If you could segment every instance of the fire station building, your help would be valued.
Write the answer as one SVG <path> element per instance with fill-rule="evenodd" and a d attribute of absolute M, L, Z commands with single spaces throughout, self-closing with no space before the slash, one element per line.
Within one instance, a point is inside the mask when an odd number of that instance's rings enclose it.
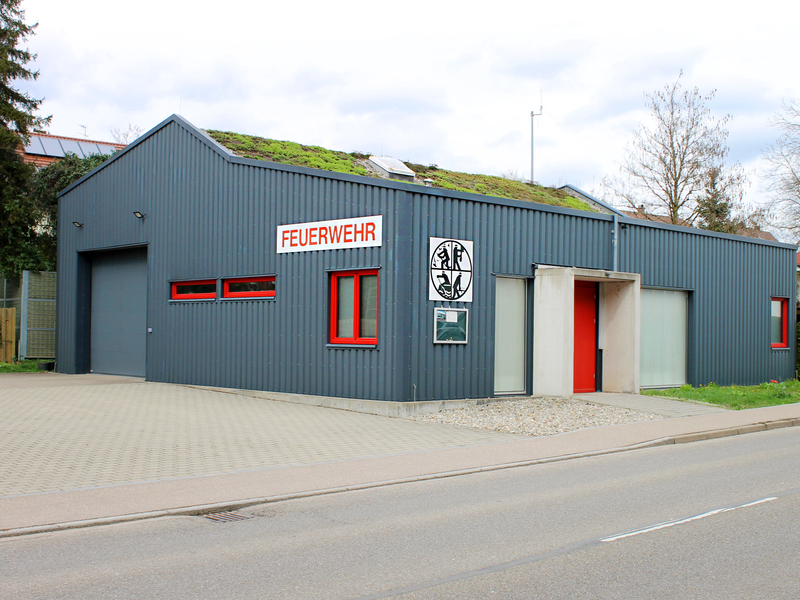
<path fill-rule="evenodd" d="M 62 193 L 59 200 L 57 371 L 141 375 L 148 380 L 322 396 L 406 402 L 525 395 L 569 396 L 580 391 L 638 392 L 639 388 L 708 384 L 751 384 L 794 377 L 795 246 L 604 214 L 432 188 L 411 183 L 343 174 L 237 157 L 179 116 L 172 116 Z"/>

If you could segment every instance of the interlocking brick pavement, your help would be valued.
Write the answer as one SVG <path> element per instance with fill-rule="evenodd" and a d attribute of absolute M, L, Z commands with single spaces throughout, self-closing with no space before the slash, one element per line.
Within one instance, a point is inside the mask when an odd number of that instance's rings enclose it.
<path fill-rule="evenodd" d="M 593 393 L 575 394 L 574 398 L 594 403 L 627 408 L 637 410 L 670 418 L 691 417 L 696 416 L 727 413 L 730 410 L 719 406 L 690 402 L 677 401 L 669 398 L 639 395 L 597 392 Z"/>
<path fill-rule="evenodd" d="M 80 376 L 64 376 L 66 384 L 60 387 L 54 380 L 46 380 L 47 385 L 12 387 L 7 374 L 0 377 L 0 496 L 11 496 L 139 482 L 237 472 L 274 467 L 389 455 L 513 440 L 518 436 L 290 403 L 160 383 L 142 382 L 107 383 L 93 379 L 90 385 L 80 385 Z"/>

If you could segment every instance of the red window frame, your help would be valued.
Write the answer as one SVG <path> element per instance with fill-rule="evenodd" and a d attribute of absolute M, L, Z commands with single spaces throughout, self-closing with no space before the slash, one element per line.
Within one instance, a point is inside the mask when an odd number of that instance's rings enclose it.
<path fill-rule="evenodd" d="M 229 289 L 231 283 L 254 282 L 275 282 L 276 276 L 260 276 L 258 277 L 243 277 L 231 278 L 223 280 L 223 298 L 266 298 L 275 296 L 275 290 L 267 291 L 256 291 L 236 292 Z"/>
<path fill-rule="evenodd" d="M 331 297 L 330 330 L 330 343 L 337 344 L 377 345 L 378 341 L 379 307 L 379 286 L 380 278 L 378 269 L 368 269 L 366 270 L 358 270 L 344 271 L 331 273 L 330 283 Z M 376 295 L 376 335 L 372 337 L 360 337 L 360 324 L 361 292 L 360 277 L 370 275 L 378 276 Z M 338 315 L 338 280 L 345 277 L 354 277 L 353 296 L 353 337 L 341 337 L 337 335 Z"/>
<path fill-rule="evenodd" d="M 172 282 L 171 289 L 171 300 L 188 300 L 211 299 L 216 299 L 217 293 L 216 289 L 217 281 L 216 279 L 207 279 L 203 280 L 196 280 Z M 196 293 L 179 293 L 179 288 L 184 286 L 199 285 L 206 285 L 206 284 L 215 286 L 215 290 L 212 292 Z"/>
<path fill-rule="evenodd" d="M 779 302 L 781 305 L 781 336 L 782 338 L 780 342 L 771 342 L 771 348 L 788 348 L 788 299 L 786 298 L 772 297 L 770 305 L 770 320 L 772 317 L 772 302 Z"/>

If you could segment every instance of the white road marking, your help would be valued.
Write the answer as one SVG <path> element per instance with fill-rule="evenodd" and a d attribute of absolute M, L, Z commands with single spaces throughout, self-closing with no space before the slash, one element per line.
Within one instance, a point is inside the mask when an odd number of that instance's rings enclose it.
<path fill-rule="evenodd" d="M 658 530 L 683 524 L 718 514 L 756 505 L 778 499 L 775 497 L 769 497 L 763 499 L 737 506 L 722 509 L 718 509 L 683 519 L 679 520 L 662 523 L 642 529 L 601 539 L 600 542 L 610 542 Z"/>

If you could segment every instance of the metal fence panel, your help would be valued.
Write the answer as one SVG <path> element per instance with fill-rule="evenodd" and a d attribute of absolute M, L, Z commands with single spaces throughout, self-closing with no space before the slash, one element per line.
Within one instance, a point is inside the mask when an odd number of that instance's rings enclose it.
<path fill-rule="evenodd" d="M 7 307 L 15 307 L 17 311 L 16 331 L 17 347 L 14 354 L 21 360 L 28 359 L 53 359 L 55 355 L 56 303 L 56 272 L 23 271 L 20 281 L 2 280 L 3 295 L 0 306 Z"/>

